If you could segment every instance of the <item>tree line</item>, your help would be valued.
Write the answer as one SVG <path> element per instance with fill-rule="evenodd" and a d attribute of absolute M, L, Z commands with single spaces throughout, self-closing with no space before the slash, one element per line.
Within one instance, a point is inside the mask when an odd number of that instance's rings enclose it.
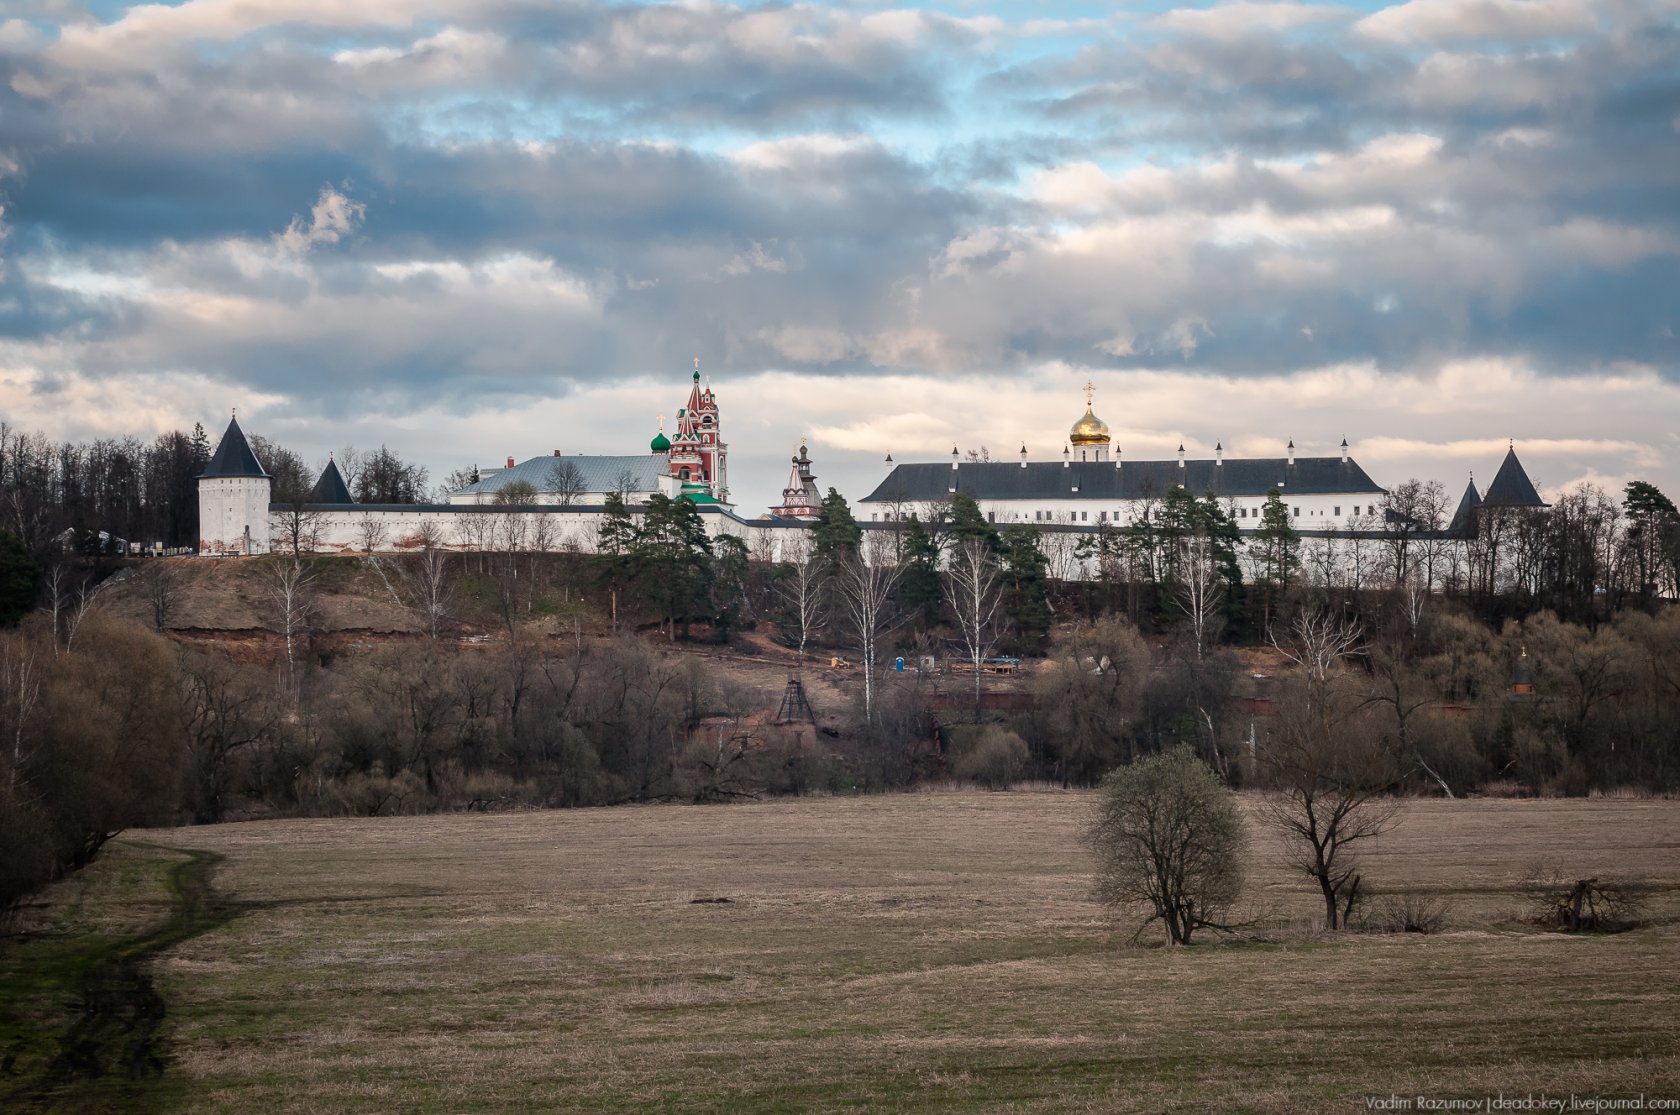
<path fill-rule="evenodd" d="M 0 421 L 0 528 L 14 535 L 38 563 L 65 552 L 90 556 L 112 552 L 117 540 L 169 548 L 197 547 L 199 536 L 197 479 L 208 465 L 214 448 L 202 425 L 164 433 L 148 442 L 132 436 L 78 442 L 53 440 L 44 434 L 20 431 Z M 355 499 L 365 503 L 415 503 L 429 499 L 426 470 L 382 445 L 375 451 L 341 448 L 334 457 Z M 297 452 L 257 433 L 247 439 L 258 460 L 272 477 L 275 503 L 305 502 L 325 462 L 312 469 Z"/>
<path fill-rule="evenodd" d="M 107 614 L 109 559 L 89 559 L 69 581 L 35 565 L 21 539 L 0 532 L 0 587 L 18 627 L 0 633 L 0 781 L 11 894 L 87 860 L 121 826 L 177 817 L 208 821 L 246 812 L 363 813 L 742 796 L 897 787 L 951 775 L 996 787 L 1027 777 L 1085 786 L 1140 758 L 1186 747 L 1229 785 L 1277 786 L 1278 756 L 1335 786 L 1361 754 L 1358 783 L 1378 793 L 1577 793 L 1629 784 L 1671 791 L 1680 780 L 1680 728 L 1667 713 L 1680 693 L 1680 613 L 1664 602 L 1673 511 L 1620 509 L 1597 543 L 1608 567 L 1636 572 L 1574 619 L 1542 606 L 1547 597 L 1504 580 L 1482 597 L 1468 580 L 1451 592 L 1417 570 L 1453 566 L 1425 532 L 1373 539 L 1372 572 L 1358 587 L 1314 576 L 1285 517 L 1271 536 L 1234 534 L 1215 501 L 1185 496 L 1131 533 L 1120 553 L 1139 581 L 1057 578 L 1056 535 L 1021 523 L 998 529 L 963 497 L 866 531 L 832 489 L 814 526 L 777 554 L 707 534 L 692 503 L 658 497 L 641 509 L 610 502 L 598 537 L 547 550 L 510 537 L 465 554 L 424 538 L 417 552 L 352 559 L 281 555 L 256 560 L 275 651 L 262 661 L 160 640 L 182 591 L 177 563 L 128 563 L 117 571 L 150 619 L 148 633 Z M 844 654 L 857 669 L 857 704 L 839 737 L 820 739 L 753 720 L 775 696 L 733 689 L 690 657 L 666 656 L 638 633 L 730 643 L 751 625 L 774 632 L 798 662 Z M 422 633 L 415 642 L 352 652 L 320 636 L 316 606 L 321 576 L 359 561 Z M 1011 708 L 983 708 L 981 665 L 1001 652 L 1045 656 Z M 1257 679 L 1234 633 L 1264 615 L 1263 642 L 1286 667 Z M 466 617 L 502 628 L 493 646 L 463 646 L 451 637 Z M 1564 499 L 1553 527 L 1565 536 L 1580 510 Z M 1102 534 L 1073 541 L 1104 557 Z"/>

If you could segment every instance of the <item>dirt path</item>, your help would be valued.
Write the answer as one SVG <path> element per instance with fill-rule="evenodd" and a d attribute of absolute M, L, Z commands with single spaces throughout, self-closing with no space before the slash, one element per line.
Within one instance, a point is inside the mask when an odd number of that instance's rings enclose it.
<path fill-rule="evenodd" d="M 87 955 L 79 970 L 67 977 L 64 989 L 78 1013 L 75 1021 L 57 1038 L 58 1052 L 39 1075 L 0 1094 L 0 1109 L 51 1112 L 119 1111 L 144 1112 L 163 1109 L 160 1084 L 169 1061 L 162 1029 L 167 1004 L 154 986 L 151 971 L 153 958 L 184 941 L 225 924 L 237 911 L 235 905 L 215 895 L 210 878 L 223 857 L 214 853 L 149 844 L 139 846 L 187 858 L 170 869 L 169 884 L 176 901 L 171 917 L 147 933 L 117 940 Z"/>

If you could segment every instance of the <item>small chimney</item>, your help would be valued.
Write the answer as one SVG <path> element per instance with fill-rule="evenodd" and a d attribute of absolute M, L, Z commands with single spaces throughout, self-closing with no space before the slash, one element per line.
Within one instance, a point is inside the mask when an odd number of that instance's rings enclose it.
<path fill-rule="evenodd" d="M 1341 458 L 1343 465 L 1349 462 L 1349 446 L 1347 441 L 1344 436 L 1341 443 Z"/>
<path fill-rule="evenodd" d="M 506 466 L 509 470 L 515 467 L 515 458 L 509 455 L 506 460 Z"/>
<path fill-rule="evenodd" d="M 553 457 L 559 457 L 562 455 L 560 449 L 553 449 Z"/>
<path fill-rule="evenodd" d="M 1295 447 L 1292 439 L 1290 439 L 1287 446 L 1287 464 L 1292 467 L 1295 462 Z"/>
<path fill-rule="evenodd" d="M 1027 447 L 1023 444 L 1020 451 L 1020 467 L 1024 469 L 1027 467 Z"/>
<path fill-rule="evenodd" d="M 1121 455 L 1121 451 L 1117 446 L 1114 450 L 1115 456 L 1114 458 L 1115 468 L 1117 472 L 1121 469 L 1122 464 Z"/>
<path fill-rule="evenodd" d="M 1222 443 L 1216 443 L 1216 448 L 1215 452 L 1216 458 L 1216 467 L 1222 467 L 1223 461 L 1223 456 Z"/>
<path fill-rule="evenodd" d="M 953 446 L 951 457 L 951 467 L 953 471 L 958 470 L 960 458 L 957 446 Z"/>
<path fill-rule="evenodd" d="M 1070 466 L 1071 457 L 1070 452 L 1070 448 L 1065 446 L 1063 454 L 1064 458 L 1064 470 Z"/>
<path fill-rule="evenodd" d="M 1185 458 L 1186 452 L 1182 442 L 1177 450 L 1177 459 L 1178 467 L 1182 470 L 1185 466 Z"/>

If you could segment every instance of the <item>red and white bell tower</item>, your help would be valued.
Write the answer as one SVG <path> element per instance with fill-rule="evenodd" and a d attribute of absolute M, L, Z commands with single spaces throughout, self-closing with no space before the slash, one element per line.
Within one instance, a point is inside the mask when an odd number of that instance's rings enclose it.
<path fill-rule="evenodd" d="M 715 395 L 708 382 L 702 383 L 699 359 L 695 357 L 689 401 L 678 413 L 676 430 L 670 441 L 668 455 L 670 474 L 680 482 L 682 494 L 698 502 L 706 500 L 728 505 L 727 468 L 727 445 L 721 439 L 720 415 Z"/>

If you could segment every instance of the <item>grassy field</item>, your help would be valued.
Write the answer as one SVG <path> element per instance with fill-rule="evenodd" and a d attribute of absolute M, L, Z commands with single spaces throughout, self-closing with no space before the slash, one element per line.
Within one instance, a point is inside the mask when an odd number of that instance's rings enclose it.
<path fill-rule="evenodd" d="M 1440 936 L 1313 935 L 1314 895 L 1279 869 L 1277 847 L 1257 838 L 1250 884 L 1262 929 L 1247 940 L 1177 951 L 1124 947 L 1132 931 L 1089 900 L 1089 866 L 1077 840 L 1089 796 L 1048 793 L 962 793 L 433 818 L 258 823 L 131 834 L 29 916 L 30 937 L 0 949 L 18 1081 L 38 1068 L 47 1046 L 17 1037 L 26 1022 L 48 1031 L 65 1007 L 28 981 L 104 942 L 129 942 L 173 924 L 149 969 L 170 1013 L 162 1026 L 168 1069 L 159 1081 L 13 1088 L 15 1106 L 246 1111 L 756 1110 L 1359 1111 L 1366 1093 L 1680 1094 L 1680 898 L 1680 803 L 1643 801 L 1417 802 L 1368 858 L 1368 877 L 1386 889 L 1450 895 L 1456 929 Z M 1567 938 L 1514 924 L 1516 882 L 1541 857 L 1577 873 L 1635 876 L 1672 888 L 1655 902 L 1656 926 L 1614 936 Z M 168 887 L 210 868 L 216 911 L 187 919 Z"/>

